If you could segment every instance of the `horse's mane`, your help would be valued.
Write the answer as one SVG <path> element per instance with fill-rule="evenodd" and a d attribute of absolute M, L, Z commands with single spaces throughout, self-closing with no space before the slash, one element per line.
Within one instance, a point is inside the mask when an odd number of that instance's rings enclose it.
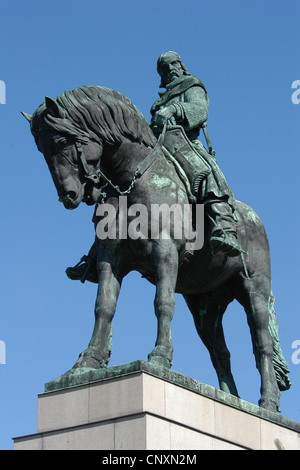
<path fill-rule="evenodd" d="M 35 112 L 32 117 L 31 124 L 31 130 L 36 142 L 40 133 L 45 130 L 50 128 L 59 132 L 70 135 L 84 142 L 89 138 L 99 138 L 110 144 L 114 144 L 121 141 L 124 136 L 136 142 L 143 143 L 147 146 L 154 147 L 156 140 L 149 125 L 143 115 L 133 104 L 130 100 L 121 94 L 109 88 L 94 86 L 84 86 L 70 91 L 66 91 L 55 99 L 56 111 L 47 108 L 47 103 L 43 103 Z"/>

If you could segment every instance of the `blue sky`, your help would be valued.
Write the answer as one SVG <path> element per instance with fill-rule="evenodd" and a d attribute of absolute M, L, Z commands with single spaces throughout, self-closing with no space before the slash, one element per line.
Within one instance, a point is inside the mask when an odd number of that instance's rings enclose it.
<path fill-rule="evenodd" d="M 27 123 L 19 111 L 32 113 L 46 96 L 55 97 L 64 91 L 84 85 L 97 85 L 110 87 L 128 96 L 149 121 L 151 105 L 158 96 L 159 78 L 156 71 L 156 60 L 163 51 L 174 50 L 180 54 L 190 73 L 199 77 L 206 85 L 210 99 L 208 127 L 218 161 L 236 197 L 254 208 L 265 224 L 271 247 L 273 286 L 282 349 L 290 367 L 292 389 L 282 394 L 281 407 L 285 416 L 300 422 L 300 365 L 292 363 L 292 343 L 300 338 L 299 279 L 299 124 L 300 106 L 292 103 L 292 82 L 300 79 L 299 60 L 299 0 L 287 0 L 190 0 L 186 2 L 159 0 L 113 0 L 109 2 L 90 0 L 2 0 L 0 6 L 0 42 L 1 46 L 0 77 L 6 84 L 6 104 L 0 104 L 1 269 L 0 274 L 1 297 L 0 338 L 6 345 L 6 364 L 0 364 L 0 449 L 12 449 L 12 437 L 35 433 L 37 418 L 37 395 L 43 392 L 44 384 L 70 369 L 81 351 L 86 348 L 92 334 L 96 285 L 72 282 L 64 274 L 65 268 L 76 263 L 93 242 L 92 209 L 82 205 L 75 211 L 68 211 L 58 202 L 56 192 L 42 155 L 37 151 Z M 137 273 L 131 273 L 124 281 L 114 321 L 113 350 L 110 366 L 145 358 L 155 345 L 156 321 L 153 309 L 154 288 Z M 232 355 L 232 369 L 242 399 L 258 404 L 260 382 L 253 355 L 249 329 L 243 308 L 234 302 L 225 313 L 224 324 L 227 343 Z M 197 335 L 191 317 L 182 298 L 176 295 L 176 307 L 172 330 L 175 351 L 173 369 L 217 388 L 217 379 L 206 350 Z"/>

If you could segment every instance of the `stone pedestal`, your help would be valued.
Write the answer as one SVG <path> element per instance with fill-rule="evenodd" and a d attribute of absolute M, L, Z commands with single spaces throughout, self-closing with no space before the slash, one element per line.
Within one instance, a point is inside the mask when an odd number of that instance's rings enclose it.
<path fill-rule="evenodd" d="M 101 371 L 78 371 L 67 374 L 45 386 L 46 392 L 38 396 L 38 425 L 37 434 L 15 438 L 14 443 L 15 450 L 160 450 L 240 450 L 244 449 L 265 450 L 273 449 L 300 450 L 300 424 L 277 414 L 265 410 L 170 370 L 154 367 L 142 360 L 119 367 L 114 367 Z"/>

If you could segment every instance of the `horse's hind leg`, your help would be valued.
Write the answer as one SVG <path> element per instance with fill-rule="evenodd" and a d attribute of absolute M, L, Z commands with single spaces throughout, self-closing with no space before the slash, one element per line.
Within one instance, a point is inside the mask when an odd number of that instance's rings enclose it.
<path fill-rule="evenodd" d="M 261 397 L 259 401 L 259 405 L 264 408 L 274 411 L 279 411 L 280 395 L 280 391 L 277 382 L 273 361 L 274 350 L 273 349 L 273 341 L 269 329 L 270 314 L 269 307 L 269 301 L 271 293 L 271 282 L 268 276 L 264 274 L 259 274 L 249 277 L 241 276 L 240 282 L 236 289 L 237 295 L 235 295 L 236 299 L 242 304 L 246 312 L 252 338 L 253 350 L 255 356 L 257 369 L 259 370 L 261 377 Z"/>
<path fill-rule="evenodd" d="M 223 315 L 227 307 L 228 303 L 209 302 L 199 295 L 187 295 L 184 296 L 188 306 L 193 316 L 197 332 L 208 350 L 214 367 L 217 373 L 220 389 L 233 395 L 238 396 L 237 389 L 231 372 L 230 353 L 226 345 L 223 329 L 222 322 Z"/>

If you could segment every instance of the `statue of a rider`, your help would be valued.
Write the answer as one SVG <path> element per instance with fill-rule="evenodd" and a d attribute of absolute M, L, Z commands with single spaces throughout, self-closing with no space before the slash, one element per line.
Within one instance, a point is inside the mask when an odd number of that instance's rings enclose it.
<path fill-rule="evenodd" d="M 223 252 L 232 257 L 240 255 L 241 250 L 237 238 L 235 216 L 234 218 L 235 204 L 234 195 L 229 187 L 223 174 L 218 165 L 209 142 L 209 154 L 198 139 L 201 128 L 205 129 L 208 113 L 209 100 L 205 86 L 199 79 L 189 74 L 179 55 L 175 52 L 169 51 L 160 55 L 157 62 L 157 70 L 161 78 L 160 87 L 167 90 L 159 93 L 160 97 L 153 105 L 151 109 L 152 118 L 150 125 L 154 134 L 158 139 L 166 122 L 182 126 L 188 139 L 197 152 L 204 158 L 211 170 L 201 183 L 198 190 L 198 202 L 204 204 L 206 213 L 213 225 L 210 242 L 213 253 Z M 90 280 L 92 282 L 97 282 L 95 270 L 95 250 L 93 245 L 87 257 L 85 255 L 75 267 L 67 269 L 66 273 L 70 279 Z"/>
<path fill-rule="evenodd" d="M 234 197 L 214 157 L 214 152 L 207 153 L 198 138 L 201 128 L 205 126 L 208 115 L 208 107 L 209 101 L 204 84 L 197 78 L 189 74 L 179 55 L 175 52 L 165 52 L 158 58 L 157 69 L 161 79 L 161 86 L 167 90 L 160 93 L 160 97 L 153 105 L 151 109 L 152 118 L 151 125 L 154 134 L 158 137 L 166 121 L 181 125 L 192 144 L 210 166 L 211 171 L 203 181 L 199 188 L 198 201 L 205 204 L 206 213 L 214 224 L 210 241 L 214 253 L 221 251 L 226 253 L 230 256 L 236 256 L 240 254 L 240 250 L 236 233 L 236 224 L 234 216 L 235 204 Z"/>

